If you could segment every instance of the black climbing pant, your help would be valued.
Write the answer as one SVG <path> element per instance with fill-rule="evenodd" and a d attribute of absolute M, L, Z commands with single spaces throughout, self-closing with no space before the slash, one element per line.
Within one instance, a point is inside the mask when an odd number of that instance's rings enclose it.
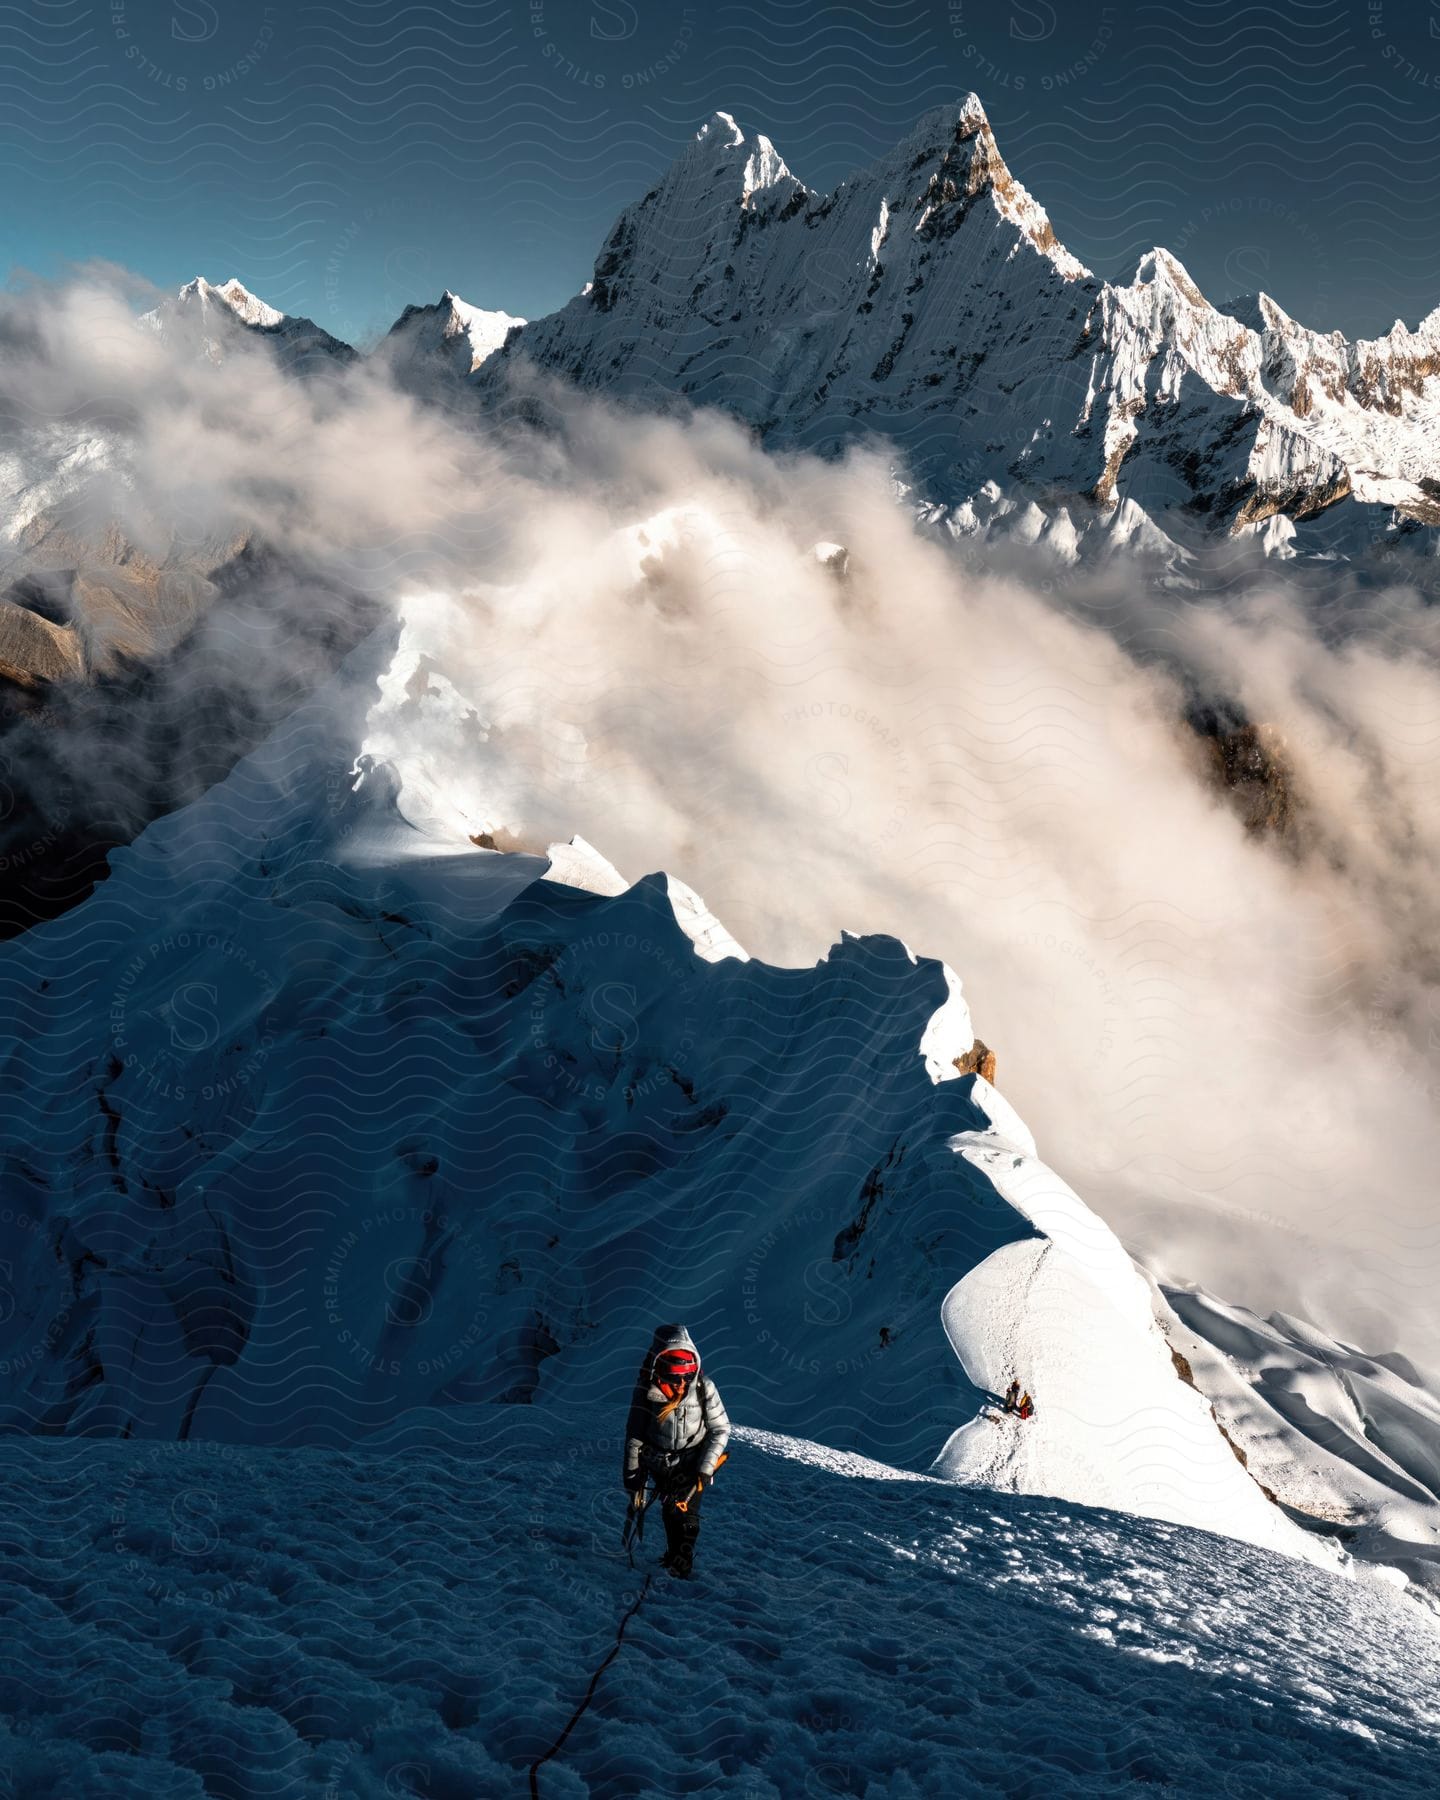
<path fill-rule="evenodd" d="M 684 1498 L 694 1484 L 694 1476 L 689 1476 L 681 1485 L 668 1487 L 661 1492 L 661 1505 L 667 1543 L 666 1562 L 688 1569 L 693 1560 L 695 1543 L 700 1530 L 699 1507 L 701 1498 L 699 1494 L 691 1494 L 685 1512 L 680 1511 L 676 1503 Z"/>

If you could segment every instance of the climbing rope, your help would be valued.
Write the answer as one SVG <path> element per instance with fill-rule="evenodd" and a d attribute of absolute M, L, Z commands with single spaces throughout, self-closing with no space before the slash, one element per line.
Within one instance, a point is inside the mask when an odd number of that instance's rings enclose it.
<path fill-rule="evenodd" d="M 584 1696 L 557 1738 L 547 1751 L 530 1766 L 529 1777 L 531 1800 L 539 1800 L 539 1769 L 559 1752 L 573 1729 L 588 1707 L 594 1695 L 600 1677 L 618 1654 L 628 1624 L 638 1611 L 654 1578 L 653 1569 L 645 1577 L 640 1593 L 620 1620 L 614 1644 L 592 1675 Z"/>

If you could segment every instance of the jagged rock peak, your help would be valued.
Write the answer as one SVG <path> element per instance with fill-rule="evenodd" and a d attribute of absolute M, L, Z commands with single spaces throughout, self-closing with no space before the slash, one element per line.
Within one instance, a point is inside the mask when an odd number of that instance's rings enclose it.
<path fill-rule="evenodd" d="M 408 305 L 382 342 L 378 353 L 386 360 L 402 386 L 434 397 L 439 363 L 453 375 L 469 376 L 500 348 L 511 330 L 526 323 L 517 316 L 473 306 L 447 287 L 437 302 Z"/>
<path fill-rule="evenodd" d="M 695 134 L 695 143 L 707 149 L 731 149 L 740 147 L 747 139 L 732 114 L 717 109 Z"/>
<path fill-rule="evenodd" d="M 1133 281 L 1134 286 L 1162 285 L 1173 290 L 1192 305 L 1207 311 L 1214 310 L 1182 263 L 1169 250 L 1156 246 L 1143 255 L 1138 262 Z"/>
<path fill-rule="evenodd" d="M 990 148 L 995 148 L 993 133 L 980 98 L 972 90 L 960 99 L 934 107 L 921 116 L 912 129 L 891 154 L 895 158 L 908 154 L 911 159 L 942 154 L 956 145 L 976 139 L 987 139 Z"/>
<path fill-rule="evenodd" d="M 1013 175 L 1004 160 L 979 97 L 971 91 L 958 100 L 932 109 L 878 166 L 889 189 L 891 206 L 908 201 L 920 213 L 916 229 L 924 229 L 952 204 L 963 206 L 980 194 L 989 192 L 997 211 L 1013 225 L 1069 279 L 1087 278 L 1092 272 L 1059 243 L 1045 209 Z"/>
<path fill-rule="evenodd" d="M 667 188 L 684 187 L 696 182 L 708 183 L 732 170 L 740 175 L 740 203 L 747 207 L 755 195 L 783 189 L 784 197 L 808 191 L 796 180 L 768 137 L 745 132 L 730 113 L 716 110 L 700 128 L 672 166 L 661 186 Z"/>

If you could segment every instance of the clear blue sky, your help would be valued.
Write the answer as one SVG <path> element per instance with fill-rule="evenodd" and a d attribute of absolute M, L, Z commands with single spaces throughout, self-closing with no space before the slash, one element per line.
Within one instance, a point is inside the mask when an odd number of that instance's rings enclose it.
<path fill-rule="evenodd" d="M 987 106 L 1008 161 L 1051 213 L 1061 239 L 1101 274 L 1124 276 L 1155 242 L 1174 249 L 1215 301 L 1262 285 L 1306 323 L 1374 334 L 1440 304 L 1436 177 L 1440 166 L 1440 5 L 1422 0 L 1282 0 L 1272 5 L 1093 4 L 1091 0 L 875 0 L 827 9 L 802 0 L 715 0 L 703 7 L 656 0 L 291 0 L 32 0 L 0 10 L 0 262 L 49 274 L 91 256 L 118 261 L 160 284 L 237 275 L 263 297 L 354 341 L 383 329 L 406 304 L 452 288 L 473 302 L 531 316 L 559 305 L 581 285 L 615 213 L 649 186 L 697 124 L 718 106 L 770 135 L 801 180 L 825 188 L 899 138 L 922 110 L 974 87 Z"/>

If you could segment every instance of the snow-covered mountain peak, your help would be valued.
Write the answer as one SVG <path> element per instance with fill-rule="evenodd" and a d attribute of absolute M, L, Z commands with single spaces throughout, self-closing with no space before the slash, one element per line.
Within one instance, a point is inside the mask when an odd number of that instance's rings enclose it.
<path fill-rule="evenodd" d="M 282 311 L 269 305 L 250 292 L 237 278 L 232 277 L 213 291 L 246 324 L 267 327 L 279 326 L 286 316 Z"/>
<path fill-rule="evenodd" d="M 699 129 L 663 179 L 659 190 L 673 201 L 698 192 L 707 197 L 716 185 L 722 199 L 748 209 L 755 195 L 769 195 L 778 188 L 781 203 L 807 191 L 793 176 L 771 141 L 762 134 L 745 132 L 729 112 L 715 111 Z"/>
<path fill-rule="evenodd" d="M 1002 155 L 980 98 L 972 91 L 959 100 L 931 109 L 873 171 L 854 179 L 872 180 L 877 172 L 884 184 L 886 201 L 892 212 L 905 206 L 919 215 L 912 229 L 925 238 L 943 237 L 958 226 L 976 197 L 988 194 L 997 212 L 1011 224 L 1069 280 L 1088 276 L 1091 272 L 1059 243 L 1045 210 L 1013 175 Z"/>
<path fill-rule="evenodd" d="M 1132 286 L 1161 286 L 1172 291 L 1193 307 L 1209 312 L 1215 310 L 1178 258 L 1162 247 L 1156 246 L 1139 259 Z"/>
<path fill-rule="evenodd" d="M 732 114 L 717 109 L 695 134 L 695 143 L 707 149 L 740 147 L 745 141 L 745 135 Z"/>
<path fill-rule="evenodd" d="M 287 314 L 258 298 L 234 275 L 218 286 L 198 275 L 140 319 L 140 325 L 188 344 L 213 363 L 223 361 L 228 349 L 243 341 L 248 332 L 264 338 L 287 370 L 304 375 L 353 362 L 356 351 L 306 317 Z"/>
<path fill-rule="evenodd" d="M 980 132 L 990 132 L 988 117 L 977 92 L 969 91 L 957 101 L 945 102 L 930 109 L 920 117 L 898 149 L 909 149 L 916 155 L 926 146 L 940 146 Z"/>
<path fill-rule="evenodd" d="M 442 398 L 456 376 L 467 378 L 502 346 L 511 330 L 527 322 L 503 311 L 482 309 L 469 303 L 447 287 L 435 304 L 407 306 L 382 342 L 378 352 L 402 387 L 430 398 Z"/>
<path fill-rule="evenodd" d="M 203 277 L 197 276 L 180 288 L 177 298 L 181 306 L 187 308 L 197 306 L 202 310 L 215 305 L 221 305 L 243 323 L 252 327 L 275 328 L 284 322 L 287 315 L 252 294 L 235 276 L 221 284 L 212 284 Z"/>
<path fill-rule="evenodd" d="M 1236 296 L 1216 304 L 1215 310 L 1234 320 L 1249 330 L 1259 334 L 1267 330 L 1285 332 L 1297 328 L 1296 322 L 1272 296 L 1260 291 Z M 1335 333 L 1331 336 L 1338 338 L 1341 334 Z"/>
<path fill-rule="evenodd" d="M 918 119 L 913 128 L 877 161 L 852 175 L 846 186 L 881 176 L 893 205 L 899 206 L 906 197 L 921 205 L 932 173 L 945 165 L 953 177 L 957 169 L 966 170 L 977 158 L 982 168 L 999 153 L 986 113 L 977 95 L 971 92 L 958 99 L 931 108 Z"/>

